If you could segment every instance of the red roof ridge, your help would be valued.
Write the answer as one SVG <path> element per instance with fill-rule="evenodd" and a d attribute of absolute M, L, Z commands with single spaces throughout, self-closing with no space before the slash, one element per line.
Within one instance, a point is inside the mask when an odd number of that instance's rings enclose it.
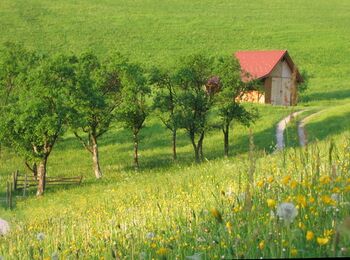
<path fill-rule="evenodd" d="M 249 74 L 249 76 L 242 76 L 248 81 L 252 78 L 256 79 L 260 79 L 265 77 L 272 72 L 272 71 L 278 63 L 284 56 L 288 54 L 288 52 L 285 48 L 285 50 L 250 50 L 238 51 L 234 54 L 240 63 L 242 70 L 244 74 Z"/>

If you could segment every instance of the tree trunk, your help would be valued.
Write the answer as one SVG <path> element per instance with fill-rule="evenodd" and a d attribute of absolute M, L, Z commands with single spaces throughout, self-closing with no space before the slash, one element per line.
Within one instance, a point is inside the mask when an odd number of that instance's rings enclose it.
<path fill-rule="evenodd" d="M 92 150 L 93 163 L 93 167 L 95 175 L 96 178 L 99 179 L 102 177 L 102 173 L 100 168 L 99 159 L 99 154 L 98 150 L 97 137 L 95 136 L 91 136 Z"/>
<path fill-rule="evenodd" d="M 191 137 L 191 140 L 195 154 L 195 159 L 196 163 L 200 163 L 200 157 L 199 148 L 196 144 L 194 138 L 195 137 Z"/>
<path fill-rule="evenodd" d="M 225 158 L 227 158 L 229 154 L 229 126 L 227 125 L 225 125 L 223 130 L 224 136 L 224 154 Z"/>
<path fill-rule="evenodd" d="M 36 163 L 33 163 L 33 166 L 32 171 L 35 179 L 37 179 L 38 174 L 37 165 Z"/>
<path fill-rule="evenodd" d="M 173 160 L 176 161 L 177 159 L 176 144 L 176 137 L 177 133 L 175 129 L 173 132 L 172 141 L 172 146 L 173 156 Z"/>
<path fill-rule="evenodd" d="M 38 181 L 37 194 L 35 195 L 39 196 L 43 195 L 44 191 L 45 191 L 45 187 L 46 171 L 47 157 L 45 157 L 39 164 L 37 171 L 38 175 Z"/>
<path fill-rule="evenodd" d="M 139 168 L 138 153 L 138 134 L 136 133 L 134 133 L 134 166 L 135 170 L 138 170 Z"/>
<path fill-rule="evenodd" d="M 199 140 L 198 143 L 198 148 L 202 162 L 204 160 L 203 149 L 204 131 L 203 134 L 202 132 Z"/>

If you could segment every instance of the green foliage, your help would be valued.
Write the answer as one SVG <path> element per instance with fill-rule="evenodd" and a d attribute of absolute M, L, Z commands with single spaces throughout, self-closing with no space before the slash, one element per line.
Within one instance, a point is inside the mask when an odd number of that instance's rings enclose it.
<path fill-rule="evenodd" d="M 118 110 L 117 114 L 117 118 L 124 126 L 126 128 L 132 131 L 134 144 L 134 164 L 135 170 L 139 168 L 138 154 L 139 134 L 140 130 L 144 127 L 144 123 L 146 118 L 149 114 L 149 106 L 147 103 L 147 98 L 151 93 L 151 89 L 148 84 L 144 71 L 140 65 L 127 62 L 129 63 L 125 63 L 121 70 L 120 74 L 120 78 L 122 86 L 122 101 Z"/>
<path fill-rule="evenodd" d="M 65 130 L 69 108 L 66 103 L 66 98 L 68 95 L 69 89 L 74 83 L 74 70 L 71 57 L 61 55 L 51 58 L 41 58 L 34 67 L 27 66 L 25 75 L 18 74 L 16 78 L 18 82 L 16 86 L 17 89 L 15 98 L 5 106 L 1 114 L 1 139 L 3 143 L 11 148 L 27 160 L 36 161 L 41 160 L 48 157 L 57 139 Z"/>
<path fill-rule="evenodd" d="M 135 64 L 129 63 L 121 70 L 121 74 L 120 78 L 122 86 L 122 102 L 120 107 L 118 110 L 118 118 L 123 124 L 127 128 L 132 130 L 136 135 L 144 125 L 144 121 L 149 113 L 149 109 L 148 105 L 146 101 L 147 96 L 150 95 L 151 91 L 150 86 L 149 88 L 143 69 L 139 65 Z"/>
<path fill-rule="evenodd" d="M 221 124 L 223 129 L 231 124 L 232 120 L 235 119 L 239 122 L 247 126 L 256 118 L 257 112 L 254 111 L 250 113 L 239 103 L 239 99 L 243 93 L 250 89 L 250 83 L 246 83 L 241 80 L 241 69 L 238 61 L 230 56 L 229 56 L 219 58 L 216 67 L 216 74 L 219 79 L 219 86 L 220 90 L 215 96 L 215 104 L 218 109 L 221 120 Z"/>
<path fill-rule="evenodd" d="M 34 66 L 38 59 L 37 55 L 32 52 L 27 50 L 20 45 L 11 43 L 7 43 L 2 45 L 0 49 L 0 102 L 0 106 L 5 105 L 13 99 L 16 99 L 16 94 L 21 77 L 26 77 L 26 72 L 30 67 Z"/>
<path fill-rule="evenodd" d="M 172 131 L 176 131 L 179 125 L 179 119 L 178 96 L 179 88 L 176 84 L 176 78 L 171 72 L 162 70 L 157 68 L 152 68 L 151 72 L 150 83 L 154 85 L 153 90 L 154 99 L 153 102 L 153 109 L 157 115 L 166 127 L 167 128 Z"/>
<path fill-rule="evenodd" d="M 91 53 L 86 53 L 78 57 L 76 72 L 77 84 L 72 87 L 70 100 L 71 102 L 70 106 L 74 109 L 70 123 L 75 132 L 80 129 L 87 134 L 87 139 L 85 143 L 90 142 L 90 136 L 99 137 L 107 132 L 113 119 L 115 118 L 115 111 L 121 101 L 120 93 L 121 91 L 121 86 L 119 78 L 119 73 L 118 62 L 110 60 L 101 63 L 95 55 Z"/>
<path fill-rule="evenodd" d="M 179 118 L 180 126 L 186 130 L 191 140 L 194 149 L 196 161 L 199 162 L 199 152 L 203 160 L 202 145 L 204 137 L 204 134 L 208 126 L 208 116 L 213 103 L 213 95 L 207 91 L 206 84 L 207 86 L 208 81 L 213 75 L 213 59 L 200 54 L 196 55 L 192 55 L 183 60 L 183 63 L 178 72 L 176 77 L 182 91 L 178 95 L 179 108 L 180 108 Z"/>

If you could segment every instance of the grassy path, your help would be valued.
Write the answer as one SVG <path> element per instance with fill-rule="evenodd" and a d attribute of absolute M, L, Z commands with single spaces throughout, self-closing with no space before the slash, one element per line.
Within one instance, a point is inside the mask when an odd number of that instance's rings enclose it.
<path fill-rule="evenodd" d="M 295 112 L 282 119 L 277 125 L 276 130 L 276 139 L 277 145 L 276 143 L 277 150 L 281 150 L 284 149 L 285 146 L 284 135 L 285 130 L 289 122 L 293 120 L 292 119 L 296 117 L 300 114 L 304 112 L 306 110 L 302 110 L 302 111 Z"/>

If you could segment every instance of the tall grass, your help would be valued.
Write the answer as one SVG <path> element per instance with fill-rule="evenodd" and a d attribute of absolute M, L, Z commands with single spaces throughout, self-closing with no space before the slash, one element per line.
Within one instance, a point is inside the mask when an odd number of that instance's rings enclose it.
<path fill-rule="evenodd" d="M 168 170 L 157 170 L 137 174 L 129 173 L 118 177 L 110 176 L 104 182 L 92 185 L 88 183 L 80 187 L 48 193 L 44 198 L 36 198 L 17 200 L 16 214 L 6 213 L 11 219 L 12 233 L 0 239 L 0 254 L 7 258 L 40 259 L 58 255 L 62 259 L 72 258 L 110 259 L 138 258 L 147 259 L 158 258 L 181 259 L 198 254 L 204 259 L 233 258 L 261 258 L 349 256 L 349 247 L 350 181 L 350 143 L 349 136 L 344 135 L 334 144 L 330 146 L 329 142 L 315 144 L 303 149 L 292 149 L 257 159 L 252 166 L 252 155 L 240 159 L 216 161 L 192 166 L 175 166 Z M 279 218 L 277 207 L 284 202 L 289 202 L 296 206 L 298 215 L 289 223 Z M 254 180 L 250 182 L 250 193 L 248 197 L 245 188 L 252 168 L 254 172 Z"/>

